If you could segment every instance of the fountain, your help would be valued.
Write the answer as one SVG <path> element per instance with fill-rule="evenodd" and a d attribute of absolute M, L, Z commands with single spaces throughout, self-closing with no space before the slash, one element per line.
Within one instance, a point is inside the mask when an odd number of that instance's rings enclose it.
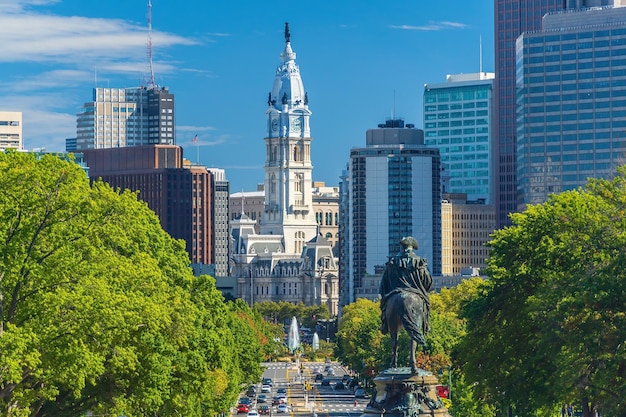
<path fill-rule="evenodd" d="M 313 336 L 312 343 L 312 348 L 314 351 L 319 349 L 319 337 L 316 331 Z"/>
<path fill-rule="evenodd" d="M 288 347 L 291 353 L 295 353 L 296 349 L 300 346 L 300 341 L 299 330 L 297 320 L 295 316 L 292 319 L 289 329 L 288 338 Z"/>

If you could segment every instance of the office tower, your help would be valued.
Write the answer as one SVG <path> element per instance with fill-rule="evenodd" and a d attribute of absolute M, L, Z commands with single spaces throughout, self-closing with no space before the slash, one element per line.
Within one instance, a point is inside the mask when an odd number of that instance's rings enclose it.
<path fill-rule="evenodd" d="M 516 167 L 516 136 L 515 43 L 517 38 L 521 33 L 540 29 L 541 18 L 546 12 L 564 9 L 565 0 L 496 0 L 494 13 L 495 65 L 495 71 L 496 75 L 494 93 L 496 112 L 494 125 L 495 131 L 496 173 L 495 202 L 498 215 L 498 228 L 510 223 L 508 214 L 516 211 L 516 194 L 517 190 Z"/>
<path fill-rule="evenodd" d="M 549 194 L 577 188 L 585 184 L 588 177 L 611 177 L 617 166 L 626 163 L 626 7 L 600 8 L 547 14 L 544 18 L 541 30 L 522 34 L 517 41 L 518 69 L 518 120 L 517 143 L 518 210 L 523 210 L 527 204 L 545 203 Z"/>
<path fill-rule="evenodd" d="M 426 146 L 439 147 L 443 172 L 449 179 L 443 192 L 467 194 L 467 200 L 480 200 L 490 205 L 493 200 L 493 84 L 494 73 L 479 72 L 474 74 L 448 75 L 445 83 L 426 84 L 424 88 L 424 133 Z"/>
<path fill-rule="evenodd" d="M 367 274 L 373 274 L 377 266 L 384 265 L 390 256 L 398 252 L 401 238 L 410 235 L 417 239 L 419 247 L 416 253 L 427 259 L 431 273 L 435 275 L 441 274 L 441 212 L 440 157 L 438 148 L 425 146 L 423 132 L 410 124 L 404 125 L 403 120 L 389 120 L 375 129 L 369 129 L 366 133 L 366 147 L 351 149 L 348 169 L 343 178 L 342 193 L 342 214 L 340 233 L 342 260 L 341 275 L 342 303 L 354 302 L 364 286 L 363 278 Z"/>
<path fill-rule="evenodd" d="M 208 172 L 211 174 L 212 186 L 211 184 L 212 199 L 212 231 L 213 229 L 212 242 L 214 260 L 212 262 L 215 266 L 214 276 L 224 277 L 228 275 L 229 233 L 229 206 L 230 184 L 226 177 L 224 169 L 208 168 Z"/>
<path fill-rule="evenodd" d="M 12 148 L 21 150 L 23 148 L 22 125 L 22 112 L 4 111 L 0 111 L 0 150 Z"/>
<path fill-rule="evenodd" d="M 495 105 L 497 109 L 495 121 L 496 167 L 495 203 L 498 216 L 498 227 L 510 224 L 508 213 L 517 211 L 517 159 L 516 154 L 517 146 L 516 135 L 517 131 L 516 112 L 516 39 L 524 32 L 535 31 L 541 29 L 541 19 L 547 12 L 607 6 L 624 4 L 624 0 L 495 0 L 494 20 L 495 42 L 495 69 L 496 73 L 494 95 Z"/>
<path fill-rule="evenodd" d="M 139 192 L 138 198 L 146 202 L 158 217 L 162 226 L 172 237 L 185 240 L 192 266 L 212 264 L 214 258 L 212 244 L 212 182 L 211 175 L 204 166 L 183 167 L 182 148 L 172 145 L 149 145 L 122 148 L 100 149 L 89 149 L 83 151 L 85 162 L 90 170 L 89 175 L 92 180 L 101 179 L 113 188 L 128 189 Z"/>
<path fill-rule="evenodd" d="M 469 200 L 466 194 L 443 193 L 442 206 L 442 276 L 449 276 L 460 275 L 464 269 L 469 268 L 484 271 L 489 250 L 485 243 L 491 240 L 491 236 L 496 226 L 495 207 L 491 204 L 486 204 L 481 200 Z"/>
<path fill-rule="evenodd" d="M 155 87 L 107 88 L 93 88 L 93 101 L 85 103 L 81 111 L 77 115 L 77 133 L 75 150 L 112 148 L 160 144 L 175 145 L 175 125 L 174 96 L 167 87 Z"/>
<path fill-rule="evenodd" d="M 237 295 L 251 304 L 261 301 L 285 301 L 295 303 L 302 302 L 306 305 L 325 305 L 331 314 L 338 314 L 338 261 L 333 254 L 331 244 L 318 234 L 312 198 L 311 134 L 309 100 L 300 75 L 300 70 L 295 61 L 296 56 L 291 47 L 289 26 L 285 24 L 285 46 L 280 56 L 281 63 L 276 70 L 273 86 L 267 98 L 265 139 L 266 149 L 264 193 L 265 202 L 260 225 L 260 234 L 254 230 L 255 222 L 243 212 L 231 222 L 231 276 L 237 277 Z"/>

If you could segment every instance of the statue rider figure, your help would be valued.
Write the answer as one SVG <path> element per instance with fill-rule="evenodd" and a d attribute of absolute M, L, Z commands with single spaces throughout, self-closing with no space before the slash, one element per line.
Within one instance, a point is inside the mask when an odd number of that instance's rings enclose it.
<path fill-rule="evenodd" d="M 389 331 L 386 319 L 386 304 L 390 295 L 403 291 L 408 291 L 418 295 L 423 302 L 423 308 L 424 316 L 422 330 L 424 336 L 428 333 L 429 327 L 429 316 L 430 308 L 429 293 L 432 287 L 433 281 L 428 268 L 426 259 L 419 257 L 412 251 L 418 248 L 418 244 L 415 238 L 410 236 L 402 238 L 400 242 L 402 249 L 399 253 L 389 259 L 386 264 L 383 276 L 380 283 L 379 292 L 381 296 L 380 309 L 381 307 L 381 330 L 384 335 Z"/>

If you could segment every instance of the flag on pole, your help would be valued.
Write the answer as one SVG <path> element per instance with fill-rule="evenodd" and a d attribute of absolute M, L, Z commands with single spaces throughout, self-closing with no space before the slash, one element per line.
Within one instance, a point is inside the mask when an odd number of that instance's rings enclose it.
<path fill-rule="evenodd" d="M 195 144 L 196 143 L 198 142 L 198 135 L 196 134 L 192 140 L 191 142 Z"/>

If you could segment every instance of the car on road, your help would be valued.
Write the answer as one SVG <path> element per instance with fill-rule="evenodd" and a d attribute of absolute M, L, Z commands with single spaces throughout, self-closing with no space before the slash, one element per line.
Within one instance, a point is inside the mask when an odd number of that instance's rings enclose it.
<path fill-rule="evenodd" d="M 320 381 L 324 379 L 324 378 L 323 374 L 319 373 L 315 375 L 315 381 Z"/>
<path fill-rule="evenodd" d="M 247 397 L 243 397 L 239 399 L 239 404 L 245 404 L 249 406 L 250 406 L 251 402 L 251 399 Z"/>
<path fill-rule="evenodd" d="M 247 417 L 259 417 L 259 412 L 256 410 L 252 409 L 247 413 Z"/>
<path fill-rule="evenodd" d="M 237 407 L 237 414 L 247 414 L 250 410 L 250 408 L 248 404 L 239 404 Z"/>
<path fill-rule="evenodd" d="M 335 372 L 333 368 L 329 368 L 327 372 L 327 375 L 332 376 L 336 375 L 335 374 Z"/>
<path fill-rule="evenodd" d="M 285 404 L 279 404 L 277 408 L 277 413 L 289 413 L 289 407 Z"/>
<path fill-rule="evenodd" d="M 346 386 L 342 383 L 344 382 L 337 381 L 334 387 L 335 390 L 342 390 L 346 389 Z"/>
<path fill-rule="evenodd" d="M 264 384 L 263 384 L 261 388 L 261 392 L 264 393 L 270 393 L 272 388 L 271 387 L 270 385 Z"/>
<path fill-rule="evenodd" d="M 261 405 L 258 410 L 260 415 L 269 415 L 270 413 L 270 407 L 267 405 Z"/>
<path fill-rule="evenodd" d="M 330 379 L 328 378 L 324 378 L 321 383 L 321 386 L 330 386 Z"/>
<path fill-rule="evenodd" d="M 269 385 L 271 388 L 273 384 L 272 382 L 272 379 L 270 378 L 263 378 L 262 380 L 262 384 L 265 385 Z"/>
<path fill-rule="evenodd" d="M 246 392 L 246 394 L 248 397 L 252 397 L 256 396 L 257 390 L 255 386 L 250 386 Z"/>
<path fill-rule="evenodd" d="M 281 396 L 275 396 L 272 401 L 272 405 L 278 405 L 286 403 L 286 398 Z"/>
<path fill-rule="evenodd" d="M 357 398 L 367 398 L 367 395 L 365 389 L 358 387 L 355 391 L 354 397 Z"/>
<path fill-rule="evenodd" d="M 257 403 L 266 403 L 267 401 L 268 400 L 266 395 L 264 394 L 259 394 L 257 397 Z"/>
<path fill-rule="evenodd" d="M 286 394 L 287 392 L 286 388 L 280 388 L 277 390 L 277 394 Z"/>

